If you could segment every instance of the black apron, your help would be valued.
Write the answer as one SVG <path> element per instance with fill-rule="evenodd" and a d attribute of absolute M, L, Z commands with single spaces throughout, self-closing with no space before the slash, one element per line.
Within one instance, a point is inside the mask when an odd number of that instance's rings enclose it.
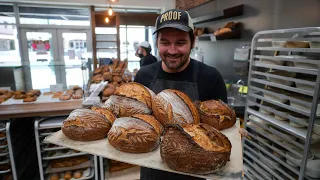
<path fill-rule="evenodd" d="M 179 90 L 187 94 L 193 101 L 198 100 L 199 96 L 198 91 L 197 81 L 198 77 L 198 63 L 194 63 L 193 70 L 193 78 L 192 82 L 186 81 L 175 81 L 162 79 L 158 79 L 158 77 L 159 71 L 161 67 L 161 63 L 160 65 L 155 72 L 154 78 L 153 79 L 149 87 L 154 92 L 157 94 L 163 90 L 166 89 L 174 89 Z M 190 176 L 163 171 L 148 168 L 142 167 L 141 166 L 140 180 L 203 180 L 203 179 Z"/>

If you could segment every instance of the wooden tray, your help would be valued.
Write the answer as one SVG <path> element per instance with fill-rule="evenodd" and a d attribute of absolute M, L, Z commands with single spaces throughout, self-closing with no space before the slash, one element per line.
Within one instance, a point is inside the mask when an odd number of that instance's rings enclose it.
<path fill-rule="evenodd" d="M 162 162 L 160 155 L 160 148 L 148 153 L 136 154 L 122 152 L 117 150 L 108 142 L 107 138 L 100 140 L 87 142 L 75 141 L 69 139 L 63 134 L 61 130 L 47 137 L 46 137 L 44 141 L 58 145 L 63 146 L 80 151 L 86 152 L 107 158 L 136 165 L 155 169 L 187 175 L 209 179 L 241 179 L 242 177 L 243 164 L 242 151 L 242 147 L 241 138 L 239 132 L 240 125 L 238 120 L 237 123 L 231 128 L 222 131 L 229 139 L 232 145 L 230 160 L 225 167 L 224 167 L 218 172 L 213 174 L 201 175 L 195 174 L 191 174 L 175 171 L 169 168 L 166 164 Z"/>

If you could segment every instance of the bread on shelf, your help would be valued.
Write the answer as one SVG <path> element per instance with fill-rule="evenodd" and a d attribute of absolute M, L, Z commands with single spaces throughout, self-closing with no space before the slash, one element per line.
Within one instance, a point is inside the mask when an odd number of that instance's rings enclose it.
<path fill-rule="evenodd" d="M 153 116 L 149 115 L 144 115 L 138 114 L 140 115 L 135 115 L 131 117 L 125 117 L 116 119 L 113 125 L 108 134 L 108 140 L 111 145 L 117 149 L 124 152 L 135 153 L 144 153 L 149 152 L 155 149 L 159 145 L 160 141 L 160 136 L 163 130 L 162 126 Z"/>
<path fill-rule="evenodd" d="M 181 125 L 188 124 L 195 124 L 199 123 L 200 119 L 198 112 L 196 108 L 196 107 L 192 101 L 187 95 L 180 91 L 171 89 L 166 89 L 157 94 L 153 99 L 152 105 L 152 109 L 155 116 L 164 126 L 172 124 L 177 124 Z"/>
<path fill-rule="evenodd" d="M 228 161 L 230 161 L 231 148 L 232 146 L 228 138 L 217 130 L 210 126 L 209 125 L 200 123 L 201 124 L 188 124 L 182 127 L 178 125 L 171 125 L 166 128 L 164 132 L 160 147 L 160 152 L 162 160 L 168 165 L 168 167 L 174 170 L 187 173 L 200 174 L 206 174 L 213 173 L 225 166 Z"/>
<path fill-rule="evenodd" d="M 92 107 L 91 109 L 94 111 L 99 113 L 106 117 L 107 121 L 108 120 L 112 125 L 113 123 L 116 119 L 116 117 L 113 113 L 113 112 L 105 108 L 97 107 Z"/>
<path fill-rule="evenodd" d="M 71 112 L 67 119 L 63 121 L 62 130 L 63 133 L 69 138 L 73 140 L 82 141 L 90 141 L 102 139 L 106 137 L 108 132 L 111 128 L 111 124 L 106 117 L 94 111 L 87 109 L 76 109 Z"/>
<path fill-rule="evenodd" d="M 221 130 L 226 129 L 231 127 L 235 124 L 236 120 L 236 115 L 234 110 L 227 105 L 227 104 L 220 100 L 208 100 L 203 102 L 197 101 L 195 103 L 197 107 L 198 111 L 200 115 L 200 122 L 203 123 L 207 124 L 219 130 Z"/>

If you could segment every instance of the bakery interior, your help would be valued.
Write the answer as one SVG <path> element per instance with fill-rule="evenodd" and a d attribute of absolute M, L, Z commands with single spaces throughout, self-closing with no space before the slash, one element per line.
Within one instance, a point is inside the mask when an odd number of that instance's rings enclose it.
<path fill-rule="evenodd" d="M 10 0 L 0 0 L 0 179 L 51 180 L 55 179 L 134 180 L 140 178 L 140 166 L 115 160 L 42 141 L 45 137 L 60 130 L 64 120 L 76 109 L 98 106 L 108 101 L 118 87 L 134 81 L 134 76 L 140 67 L 139 58 L 135 55 L 139 42 L 148 41 L 152 47 L 151 53 L 159 59 L 154 32 L 155 21 L 158 15 L 170 9 L 182 9 L 188 11 L 194 23 L 196 40 L 195 47 L 191 52 L 190 57 L 215 68 L 223 75 L 228 95 L 228 106 L 232 108 L 236 114 L 237 120 L 248 133 L 247 137 L 242 137 L 242 144 L 239 148 L 242 152 L 242 178 L 252 180 L 259 179 L 304 179 L 311 180 L 320 179 L 320 106 L 318 107 L 320 80 L 320 0 L 314 0 L 134 0 Z"/>

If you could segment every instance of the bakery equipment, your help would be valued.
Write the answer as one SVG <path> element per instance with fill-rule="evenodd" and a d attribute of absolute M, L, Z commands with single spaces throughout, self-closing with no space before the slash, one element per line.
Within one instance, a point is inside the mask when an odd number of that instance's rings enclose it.
<path fill-rule="evenodd" d="M 266 173 L 259 171 L 263 168 L 268 171 L 272 175 L 274 179 L 312 179 L 313 174 L 306 174 L 308 159 L 313 156 L 310 152 L 310 144 L 315 143 L 319 140 L 318 136 L 312 132 L 317 130 L 317 126 L 314 125 L 317 118 L 320 80 L 320 69 L 319 64 L 320 48 L 309 47 L 309 42 L 320 42 L 320 37 L 306 37 L 305 35 L 314 32 L 320 32 L 320 28 L 316 27 L 314 28 L 304 28 L 263 31 L 257 33 L 252 40 L 250 66 L 248 83 L 249 89 L 247 96 L 246 107 L 244 121 L 245 127 L 248 131 L 249 137 L 243 139 L 244 155 L 244 164 L 250 168 L 250 172 L 256 172 L 250 174 L 251 178 L 262 179 L 267 179 Z M 256 158 L 257 153 L 251 150 L 257 147 L 263 156 L 261 158 Z M 268 157 L 270 161 L 278 163 L 277 164 L 269 163 L 267 168 L 263 166 L 267 160 L 263 157 Z M 252 117 L 258 117 L 259 121 L 252 120 Z M 282 91 L 272 91 L 273 88 L 279 89 Z M 260 111 L 266 111 L 270 114 L 265 114 Z M 270 72 L 285 72 L 283 73 L 268 73 Z M 296 76 L 289 75 L 289 73 L 296 74 Z M 251 101 L 253 97 L 258 101 Z M 277 56 L 272 54 L 278 51 Z M 309 77 L 314 78 L 310 81 Z"/>
<path fill-rule="evenodd" d="M 68 116 L 56 116 L 54 117 L 46 117 L 37 119 L 34 124 L 35 132 L 36 144 L 39 168 L 40 179 L 45 180 L 53 178 L 52 176 L 60 176 L 58 177 L 68 176 L 68 172 L 71 176 L 80 177 L 81 180 L 89 179 L 93 180 L 98 180 L 98 157 L 84 152 L 77 151 L 63 147 L 54 145 L 49 143 L 43 142 L 43 139 L 47 136 L 61 129 L 62 123 Z"/>
<path fill-rule="evenodd" d="M 115 180 L 130 179 L 134 180 L 135 179 L 140 179 L 140 166 L 136 166 L 131 164 L 124 163 L 117 161 L 111 160 L 100 156 L 99 159 L 99 165 L 100 179 L 103 180 Z"/>
<path fill-rule="evenodd" d="M 17 176 L 15 163 L 14 158 L 10 133 L 10 124 L 9 120 L 8 122 L 3 120 L 3 121 L 0 122 L 0 135 L 1 133 L 0 140 L 0 178 L 6 178 L 11 177 L 11 179 L 16 180 L 17 180 Z"/>

